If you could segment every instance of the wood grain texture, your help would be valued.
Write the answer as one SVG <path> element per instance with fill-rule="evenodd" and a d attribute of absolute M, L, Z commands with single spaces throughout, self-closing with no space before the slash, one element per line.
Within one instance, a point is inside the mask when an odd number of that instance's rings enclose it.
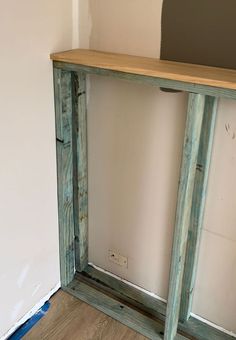
<path fill-rule="evenodd" d="M 194 182 L 200 138 L 202 122 L 204 110 L 205 96 L 197 94 L 189 94 L 188 110 L 183 151 L 181 170 L 176 212 L 174 237 L 173 244 L 170 275 L 168 299 L 166 316 L 165 335 L 165 340 L 173 340 L 176 334 L 179 316 L 180 300 L 184 267 L 188 231 Z"/>
<path fill-rule="evenodd" d="M 57 154 L 58 193 L 59 228 L 60 265 L 61 282 L 62 286 L 66 285 L 73 279 L 75 266 L 74 243 L 74 224 L 73 201 L 73 172 L 72 149 L 72 111 L 71 88 L 71 74 L 70 72 L 54 69 L 54 81 L 55 103 L 56 122 Z"/>
<path fill-rule="evenodd" d="M 166 308 L 166 303 L 152 297 L 144 292 L 133 287 L 124 282 L 121 281 L 108 274 L 104 273 L 89 265 L 82 274 L 86 278 L 90 280 L 93 284 L 106 290 L 121 299 L 133 305 L 138 308 L 142 309 L 152 315 L 162 320 L 166 319 L 165 318 Z"/>
<path fill-rule="evenodd" d="M 163 339 L 164 327 L 161 323 L 156 320 L 154 320 L 140 312 L 117 300 L 107 295 L 93 287 L 78 280 L 75 279 L 64 289 L 68 292 L 72 294 L 81 300 L 93 306 L 104 313 L 119 321 L 150 339 L 157 340 Z M 179 334 L 176 335 L 176 340 L 186 340 L 187 338 Z"/>
<path fill-rule="evenodd" d="M 198 153 L 197 166 L 196 170 L 194 188 L 190 220 L 186 253 L 185 266 L 183 280 L 180 313 L 180 321 L 186 321 L 190 316 L 192 305 L 193 296 L 197 267 L 200 243 L 203 219 L 204 215 L 208 179 L 211 157 L 215 127 L 218 101 L 216 98 L 207 96 L 205 103 L 204 116 L 202 126 L 200 144 Z"/>
<path fill-rule="evenodd" d="M 134 56 L 90 50 L 78 49 L 51 54 L 51 59 L 55 61 L 59 61 L 67 63 L 75 64 L 122 72 L 147 76 L 156 77 L 184 82 L 223 88 L 228 89 L 236 89 L 236 70 L 231 70 L 211 67 L 198 65 L 159 60 L 158 59 Z"/>
<path fill-rule="evenodd" d="M 219 97 L 223 97 L 227 98 L 236 99 L 236 92 L 234 89 L 230 89 L 219 87 L 215 87 L 207 85 L 203 85 L 199 84 L 167 79 L 130 73 L 123 72 L 119 71 L 115 71 L 107 69 L 74 64 L 63 62 L 57 61 L 53 62 L 55 68 L 59 68 L 59 69 L 77 72 L 83 71 L 89 74 L 93 74 L 101 76 L 112 77 L 118 79 L 135 82 L 141 84 L 153 86 L 173 90 L 184 91 L 196 93 L 212 96 Z"/>
<path fill-rule="evenodd" d="M 85 269 L 88 264 L 88 189 L 87 156 L 87 120 L 86 97 L 86 74 L 82 72 L 74 73 L 73 71 L 72 76 L 72 90 L 73 112 L 73 151 L 74 173 L 74 203 L 75 225 L 75 262 L 76 270 L 81 271 Z"/>
<path fill-rule="evenodd" d="M 145 340 L 145 337 L 104 314 L 73 296 L 61 290 L 60 289 L 50 300 L 51 305 L 47 314 L 22 338 L 25 340 L 34 340 L 38 339 L 49 340 L 87 340 L 91 339 L 104 340 Z"/>
<path fill-rule="evenodd" d="M 77 280 L 73 280 L 66 289 L 67 292 L 69 292 L 81 300 L 93 306 L 104 313 L 132 328 L 151 339 L 163 339 L 162 335 L 159 334 L 164 332 L 163 326 L 157 323 L 145 316 L 129 307 L 110 297 L 87 285 Z"/>
<path fill-rule="evenodd" d="M 95 286 L 99 289 L 107 292 L 118 298 L 121 301 L 123 301 L 129 305 L 144 311 L 146 313 L 164 322 L 165 321 L 166 307 L 166 303 L 160 301 L 155 298 L 140 291 L 126 283 L 122 282 L 111 276 L 96 269 L 90 265 L 86 268 L 86 272 L 81 274 L 76 274 L 75 278 L 79 277 L 80 281 L 82 276 L 84 273 L 84 280 Z M 231 340 L 235 338 L 191 316 L 188 321 L 183 323 L 179 322 L 178 326 L 178 330 L 183 332 L 189 335 L 190 339 L 194 339 L 207 340 L 211 339 L 218 340 Z"/>

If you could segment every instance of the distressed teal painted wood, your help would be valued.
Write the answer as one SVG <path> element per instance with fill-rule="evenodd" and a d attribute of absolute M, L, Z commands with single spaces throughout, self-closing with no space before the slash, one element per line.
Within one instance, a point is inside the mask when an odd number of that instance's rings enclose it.
<path fill-rule="evenodd" d="M 165 320 L 166 304 L 164 302 L 154 298 L 147 294 L 113 277 L 98 270 L 90 265 L 88 266 L 82 274 L 82 275 L 96 286 L 101 287 L 111 293 L 115 296 L 133 305 L 138 308 L 142 309 L 152 315 L 162 320 Z"/>
<path fill-rule="evenodd" d="M 204 103 L 204 95 L 209 95 L 206 99 L 203 128 L 208 129 L 205 125 L 209 124 L 211 130 L 214 122 L 207 121 L 207 113 L 214 112 L 217 100 L 209 96 L 221 96 L 236 99 L 236 91 L 157 78 L 100 69 L 58 62 L 54 62 L 54 79 L 56 123 L 58 175 L 59 219 L 61 282 L 65 289 L 113 317 L 138 331 L 144 329 L 145 334 L 152 339 L 162 339 L 163 335 L 157 332 L 152 317 L 157 318 L 163 322 L 165 318 L 166 305 L 159 301 L 102 273 L 96 273 L 87 267 L 87 247 L 88 243 L 87 234 L 87 156 L 85 74 L 98 74 L 155 86 L 187 91 L 197 92 L 199 94 L 190 94 L 184 151 L 177 208 L 169 291 L 165 332 L 165 340 L 180 339 L 180 335 L 175 336 L 178 322 L 181 288 L 183 283 L 184 292 L 192 291 L 195 278 L 195 271 L 197 263 L 201 224 L 204 208 L 205 190 L 210 159 L 207 155 L 206 145 L 210 146 L 212 141 L 207 142 L 208 135 L 213 131 L 202 131 L 198 156 L 196 156 L 199 142 L 200 128 Z M 191 316 L 187 322 L 179 323 L 178 329 L 197 339 L 206 340 L 226 340 L 234 338 L 198 320 Z M 112 310 L 109 297 L 91 287 L 92 282 L 99 289 L 115 296 L 129 305 L 127 314 L 121 315 L 116 308 Z M 83 279 L 89 284 L 79 285 L 79 291 L 67 284 L 74 278 L 75 262 L 77 271 L 87 270 Z M 185 257 L 188 224 L 192 197 L 200 204 L 194 203 L 191 214 L 191 218 L 198 219 L 197 226 L 189 238 Z M 191 294 L 182 298 L 182 307 L 185 303 L 185 311 L 181 308 L 181 320 L 188 319 L 192 298 Z M 130 306 L 142 310 L 150 316 L 143 320 Z M 183 280 L 184 260 L 186 256 L 186 266 L 185 274 L 188 278 Z M 205 161 L 206 165 L 204 174 L 200 172 L 201 164 Z M 184 284 L 190 285 L 188 291 Z M 195 183 L 194 179 L 194 172 L 196 172 Z"/>
<path fill-rule="evenodd" d="M 56 138 L 61 141 L 63 140 L 63 129 L 62 110 L 62 103 L 61 84 L 61 80 L 62 70 L 60 69 L 55 68 L 53 69 L 54 85 L 54 100 L 55 114 L 56 134 Z"/>
<path fill-rule="evenodd" d="M 74 169 L 74 186 L 75 194 L 74 198 L 75 218 L 75 262 L 76 270 L 83 271 L 88 264 L 88 189 L 87 156 L 87 120 L 86 97 L 86 74 L 82 71 L 77 73 L 72 73 L 72 87 L 73 109 L 73 139 Z"/>
<path fill-rule="evenodd" d="M 72 153 L 72 110 L 71 87 L 71 72 L 55 69 L 54 70 L 54 81 L 55 103 L 56 122 L 57 154 L 58 187 L 58 199 L 59 221 L 59 235 L 60 257 L 60 266 L 61 282 L 62 286 L 66 286 L 74 277 L 75 260 L 74 251 L 74 226 L 73 203 L 73 176 Z"/>
<path fill-rule="evenodd" d="M 208 179 L 213 142 L 217 112 L 217 106 L 218 102 L 217 98 L 206 96 L 204 115 L 202 127 L 200 144 L 198 154 L 197 164 L 194 187 L 193 197 L 190 221 L 188 235 L 188 239 L 186 251 L 185 267 L 183 281 L 180 314 L 180 321 L 186 321 L 190 316 L 192 305 L 193 295 L 193 291 L 195 283 L 200 242 L 205 205 Z"/>
<path fill-rule="evenodd" d="M 65 290 L 78 298 L 83 301 L 93 306 L 97 309 L 117 320 L 129 327 L 142 334 L 150 339 L 154 340 L 158 340 L 163 339 L 164 326 L 159 322 L 150 318 L 142 313 L 136 310 L 131 308 L 122 302 L 115 299 L 107 295 L 103 292 L 96 289 L 87 284 L 76 279 L 74 279 L 65 289 Z M 176 340 L 186 340 L 187 338 L 179 334 L 176 336 Z"/>
<path fill-rule="evenodd" d="M 194 338 L 192 339 L 201 340 L 231 340 L 235 340 L 235 337 L 231 335 L 225 333 L 216 328 L 209 325 L 191 316 L 187 322 L 183 323 L 179 323 L 179 328 L 183 331 L 184 331 L 188 334 Z"/>
<path fill-rule="evenodd" d="M 90 265 L 89 264 L 84 273 L 76 274 L 75 278 L 81 279 L 83 275 L 83 280 L 89 284 L 105 291 L 112 296 L 127 303 L 130 306 L 143 311 L 161 321 L 165 322 L 166 307 L 166 303 L 163 302 L 131 286 L 105 273 L 98 270 Z M 191 316 L 187 322 L 183 323 L 179 322 L 178 326 L 178 330 L 184 332 L 193 338 L 204 340 L 214 339 L 215 340 L 231 340 L 235 337 L 226 334 L 223 332 Z"/>
<path fill-rule="evenodd" d="M 170 89 L 178 90 L 212 96 L 217 97 L 225 97 L 227 98 L 236 99 L 236 91 L 234 90 L 203 85 L 194 84 L 184 82 L 165 79 L 140 75 L 121 72 L 97 68 L 95 67 L 89 67 L 82 65 L 71 64 L 67 63 L 59 62 L 54 61 L 54 67 L 67 70 L 76 72 L 83 71 L 89 74 L 93 74 L 102 76 L 106 76 L 130 81 L 135 81 L 136 83 L 140 83 L 163 88 Z"/>
<path fill-rule="evenodd" d="M 191 204 L 194 185 L 194 181 L 197 162 L 197 157 L 199 146 L 202 122 L 204 110 L 205 96 L 198 94 L 191 94 L 190 92 L 189 96 L 187 118 L 183 151 L 181 171 L 177 203 L 174 235 L 172 255 L 168 298 L 166 319 L 165 332 L 165 340 L 173 340 L 176 334 L 179 316 L 180 300 L 184 267 L 188 230 L 191 208 Z"/>

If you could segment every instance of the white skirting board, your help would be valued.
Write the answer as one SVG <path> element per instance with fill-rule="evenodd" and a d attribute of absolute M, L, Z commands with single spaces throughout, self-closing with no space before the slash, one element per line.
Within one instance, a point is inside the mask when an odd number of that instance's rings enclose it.
<path fill-rule="evenodd" d="M 230 331 L 227 330 L 222 327 L 215 324 L 214 323 L 207 320 L 201 317 L 200 316 L 193 313 L 191 313 L 191 317 L 192 316 L 197 319 L 217 329 L 227 334 L 236 338 L 236 334 L 234 332 Z"/>
<path fill-rule="evenodd" d="M 166 303 L 168 301 L 153 293 L 135 284 L 131 283 L 131 282 L 124 279 L 116 275 L 111 273 L 111 272 L 105 270 L 94 264 L 90 262 L 88 264 L 93 267 L 99 271 L 104 273 L 110 276 L 115 278 L 120 281 L 127 284 L 128 285 L 147 294 L 147 295 L 151 296 L 156 299 Z"/>
<path fill-rule="evenodd" d="M 5 340 L 11 335 L 22 325 L 28 320 L 44 305 L 46 301 L 48 301 L 53 294 L 61 287 L 61 284 L 59 283 L 45 296 L 28 312 L 19 320 L 17 321 L 15 325 L 8 330 L 4 335 L 0 337 L 0 340 Z"/>

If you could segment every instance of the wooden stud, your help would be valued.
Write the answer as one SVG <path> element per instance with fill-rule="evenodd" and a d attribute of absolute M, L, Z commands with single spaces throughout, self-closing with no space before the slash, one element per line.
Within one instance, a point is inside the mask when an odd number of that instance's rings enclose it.
<path fill-rule="evenodd" d="M 102 76 L 107 76 L 119 79 L 130 81 L 134 81 L 137 83 L 143 84 L 170 89 L 196 93 L 206 95 L 218 97 L 223 97 L 227 98 L 236 99 L 236 91 L 232 89 L 223 88 L 206 85 L 202 85 L 194 83 L 189 83 L 182 81 L 172 80 L 155 77 L 135 74 L 99 68 L 87 66 L 54 61 L 55 67 L 60 68 L 65 70 L 78 72 L 79 71 L 83 71 L 89 74 L 94 74 Z"/>
<path fill-rule="evenodd" d="M 86 280 L 94 285 L 123 300 L 129 304 L 137 308 L 141 309 L 150 314 L 156 317 L 161 320 L 165 320 L 166 307 L 166 303 L 158 299 L 154 298 L 146 293 L 133 287 L 124 282 L 89 265 L 84 272 L 78 274 L 77 272 L 75 277 L 79 277 L 83 276 L 85 281 Z"/>
<path fill-rule="evenodd" d="M 191 207 L 192 198 L 197 161 L 197 157 L 199 146 L 202 122 L 204 110 L 205 96 L 198 94 L 189 93 L 189 97 L 187 117 L 182 163 L 181 170 L 179 187 L 177 204 L 175 226 L 172 255 L 170 275 L 167 310 L 164 340 L 173 340 L 176 336 L 179 315 L 180 301 L 183 274 L 184 268 L 187 239 Z"/>
<path fill-rule="evenodd" d="M 204 115 L 202 126 L 201 137 L 198 155 L 195 179 L 191 213 L 186 252 L 185 266 L 183 280 L 180 314 L 180 320 L 183 322 L 189 319 L 192 307 L 193 293 L 195 282 L 201 235 L 204 213 L 208 180 L 210 164 L 213 142 L 217 112 L 217 108 L 218 100 L 213 97 L 206 96 Z"/>
<path fill-rule="evenodd" d="M 118 279 L 99 270 L 98 270 L 89 264 L 84 273 L 76 273 L 75 278 L 79 280 L 83 277 L 83 282 L 87 282 L 91 286 L 104 291 L 111 296 L 123 301 L 136 309 L 142 310 L 146 314 L 156 318 L 164 323 L 166 311 L 166 303 L 137 289 Z M 213 339 L 216 340 L 231 340 L 235 339 L 233 336 L 229 335 L 218 329 L 192 316 L 190 316 L 189 320 L 184 323 L 179 322 L 178 326 L 178 330 L 181 331 L 190 336 L 190 338 L 205 340 Z"/>
<path fill-rule="evenodd" d="M 164 325 L 156 320 L 150 318 L 141 312 L 136 310 L 106 294 L 87 284 L 78 280 L 79 279 L 74 279 L 68 286 L 63 289 L 75 296 L 81 300 L 93 306 L 97 309 L 117 320 L 129 327 L 142 334 L 150 339 L 155 340 L 159 340 L 163 339 L 164 329 Z M 176 335 L 176 340 L 187 340 L 186 336 Z"/>
<path fill-rule="evenodd" d="M 57 167 L 58 175 L 58 203 L 59 225 L 59 236 L 60 258 L 60 266 L 61 282 L 62 286 L 66 286 L 74 277 L 75 260 L 74 255 L 74 226 L 73 203 L 73 176 L 72 153 L 72 109 L 71 86 L 71 72 L 61 70 L 54 68 L 54 82 L 55 102 L 56 124 Z"/>
<path fill-rule="evenodd" d="M 86 74 L 82 71 L 77 73 L 72 73 L 73 103 L 73 144 L 74 166 L 74 187 L 75 193 L 74 197 L 75 229 L 75 265 L 77 271 L 83 271 L 88 264 L 88 185 L 87 162 L 87 121 L 86 98 Z"/>

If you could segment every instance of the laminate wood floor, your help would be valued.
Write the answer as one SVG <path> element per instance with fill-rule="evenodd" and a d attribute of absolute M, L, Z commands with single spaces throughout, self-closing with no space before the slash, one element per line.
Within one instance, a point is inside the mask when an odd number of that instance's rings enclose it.
<path fill-rule="evenodd" d="M 40 339 L 57 340 L 67 339 L 70 340 L 145 340 L 147 338 L 137 333 L 131 329 L 111 318 L 87 304 L 81 301 L 61 290 L 59 290 L 50 300 L 51 304 L 49 310 L 45 316 L 24 336 L 23 340 L 36 340 Z"/>

